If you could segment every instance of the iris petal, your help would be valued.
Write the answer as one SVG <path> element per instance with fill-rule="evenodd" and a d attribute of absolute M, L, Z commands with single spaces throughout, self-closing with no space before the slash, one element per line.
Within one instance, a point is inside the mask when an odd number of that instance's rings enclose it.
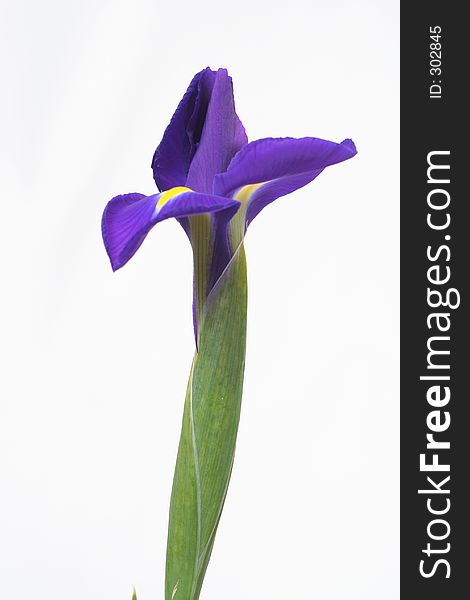
<path fill-rule="evenodd" d="M 217 74 L 208 67 L 195 75 L 174 114 L 153 157 L 152 166 L 155 181 L 160 191 L 164 191 L 173 187 L 185 185 L 190 165 L 199 144 L 209 103 Z"/>
<path fill-rule="evenodd" d="M 266 138 L 249 144 L 239 151 L 230 164 L 226 172 L 218 174 L 214 181 L 214 193 L 234 197 L 246 203 L 246 227 L 263 208 L 274 200 L 304 186 L 320 174 L 324 168 L 351 158 L 357 153 L 353 140 L 345 140 L 340 144 L 317 138 Z"/>
<path fill-rule="evenodd" d="M 153 226 L 159 222 L 172 217 L 180 219 L 193 215 L 223 211 L 232 214 L 240 206 L 238 201 L 226 198 L 197 193 L 183 187 L 179 187 L 151 196 L 136 193 L 117 196 L 108 203 L 104 211 L 102 221 L 102 231 L 104 243 L 114 271 L 125 265 L 138 249 Z"/>
<path fill-rule="evenodd" d="M 212 193 L 214 176 L 218 173 L 225 171 L 236 153 L 247 144 L 247 137 L 243 126 L 235 111 L 232 82 L 226 69 L 219 69 L 216 75 L 199 145 L 190 166 L 186 185 L 197 191 L 208 193 Z"/>

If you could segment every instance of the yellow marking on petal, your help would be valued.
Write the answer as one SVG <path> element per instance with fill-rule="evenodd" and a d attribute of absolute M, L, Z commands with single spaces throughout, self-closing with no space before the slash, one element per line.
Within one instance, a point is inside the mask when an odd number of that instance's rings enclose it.
<path fill-rule="evenodd" d="M 185 192 L 192 191 L 190 188 L 179 186 L 180 187 L 175 187 L 163 192 L 156 206 L 157 210 L 158 209 L 162 208 L 165 204 L 176 196 Z"/>
<path fill-rule="evenodd" d="M 262 182 L 255 184 L 249 184 L 242 187 L 235 194 L 234 198 L 242 203 L 248 202 L 251 197 L 256 190 L 267 182 Z"/>

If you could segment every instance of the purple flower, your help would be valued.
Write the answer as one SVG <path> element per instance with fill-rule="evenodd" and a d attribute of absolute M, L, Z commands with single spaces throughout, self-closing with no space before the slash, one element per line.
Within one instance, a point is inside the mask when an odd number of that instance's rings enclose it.
<path fill-rule="evenodd" d="M 245 358 L 247 295 L 246 265 L 243 242 L 246 229 L 265 206 L 312 181 L 327 167 L 350 158 L 357 153 L 352 140 L 336 143 L 316 138 L 268 138 L 249 143 L 244 128 L 235 111 L 231 79 L 224 68 L 215 72 L 207 68 L 195 76 L 179 105 L 153 157 L 152 168 L 159 193 L 148 196 L 137 193 L 114 197 L 106 206 L 102 222 L 103 239 L 114 270 L 121 268 L 135 253 L 151 229 L 159 222 L 172 217 L 179 221 L 191 242 L 194 256 L 194 291 L 193 314 L 197 347 L 189 379 L 170 506 L 165 593 L 166 600 L 198 600 L 210 557 L 230 478 L 234 457 L 242 394 Z"/>
<path fill-rule="evenodd" d="M 341 162 L 356 155 L 354 143 L 348 139 L 340 143 L 309 137 L 299 139 L 289 138 L 266 138 L 249 143 L 243 126 L 235 111 L 232 82 L 225 68 L 216 71 L 206 68 L 194 77 L 175 112 L 153 157 L 152 166 L 155 181 L 160 192 L 149 196 L 133 193 L 115 197 L 106 206 L 102 221 L 103 240 L 114 270 L 119 269 L 130 260 L 155 224 L 171 217 L 178 218 L 194 247 L 195 215 L 208 215 L 207 232 L 209 239 L 204 260 L 207 264 L 203 293 L 207 296 L 229 261 L 249 225 L 264 207 L 276 199 L 290 193 L 315 179 L 325 167 Z M 201 297 L 197 300 L 202 304 L 205 298 Z"/>

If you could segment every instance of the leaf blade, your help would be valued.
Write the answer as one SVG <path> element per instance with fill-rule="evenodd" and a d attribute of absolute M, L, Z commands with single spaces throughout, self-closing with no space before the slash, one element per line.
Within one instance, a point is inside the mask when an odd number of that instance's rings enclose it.
<path fill-rule="evenodd" d="M 166 600 L 197 600 L 210 556 L 226 495 L 232 469 L 240 414 L 245 359 L 247 286 L 246 279 L 246 264 L 243 246 L 240 246 L 227 269 L 209 296 L 200 328 L 199 346 L 194 359 L 188 384 L 184 414 L 171 500 L 167 552 L 166 587 Z"/>

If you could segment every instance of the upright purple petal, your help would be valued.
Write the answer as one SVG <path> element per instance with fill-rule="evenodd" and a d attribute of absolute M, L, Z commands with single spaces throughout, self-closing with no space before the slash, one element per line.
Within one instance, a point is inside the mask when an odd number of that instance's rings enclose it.
<path fill-rule="evenodd" d="M 217 74 L 209 68 L 207 68 L 195 75 L 174 114 L 153 157 L 152 166 L 155 181 L 160 191 L 164 191 L 173 187 L 186 185 L 186 181 L 190 165 L 200 141 L 208 107 Z"/>
<path fill-rule="evenodd" d="M 215 79 L 199 145 L 191 163 L 186 184 L 190 188 L 200 192 L 212 193 L 214 176 L 218 173 L 225 171 L 236 153 L 247 144 L 247 137 L 243 126 L 235 111 L 232 81 L 228 74 L 226 69 L 219 69 Z"/>
<path fill-rule="evenodd" d="M 310 182 L 321 173 L 324 168 L 351 158 L 357 153 L 353 140 L 345 140 L 340 144 L 316 138 L 268 138 L 253 142 L 244 147 L 233 159 L 226 172 L 217 175 L 214 182 L 214 193 L 236 198 L 246 203 L 246 227 L 265 206 L 280 197 L 290 193 Z"/>
<path fill-rule="evenodd" d="M 118 196 L 112 199 L 107 205 L 104 211 L 102 221 L 102 231 L 104 244 L 112 265 L 113 270 L 117 270 L 126 264 L 138 249 L 153 226 L 159 222 L 172 217 L 182 219 L 192 215 L 225 211 L 232 213 L 237 210 L 239 203 L 231 199 L 196 193 L 186 188 L 176 188 L 165 192 L 149 196 L 135 193 Z"/>

